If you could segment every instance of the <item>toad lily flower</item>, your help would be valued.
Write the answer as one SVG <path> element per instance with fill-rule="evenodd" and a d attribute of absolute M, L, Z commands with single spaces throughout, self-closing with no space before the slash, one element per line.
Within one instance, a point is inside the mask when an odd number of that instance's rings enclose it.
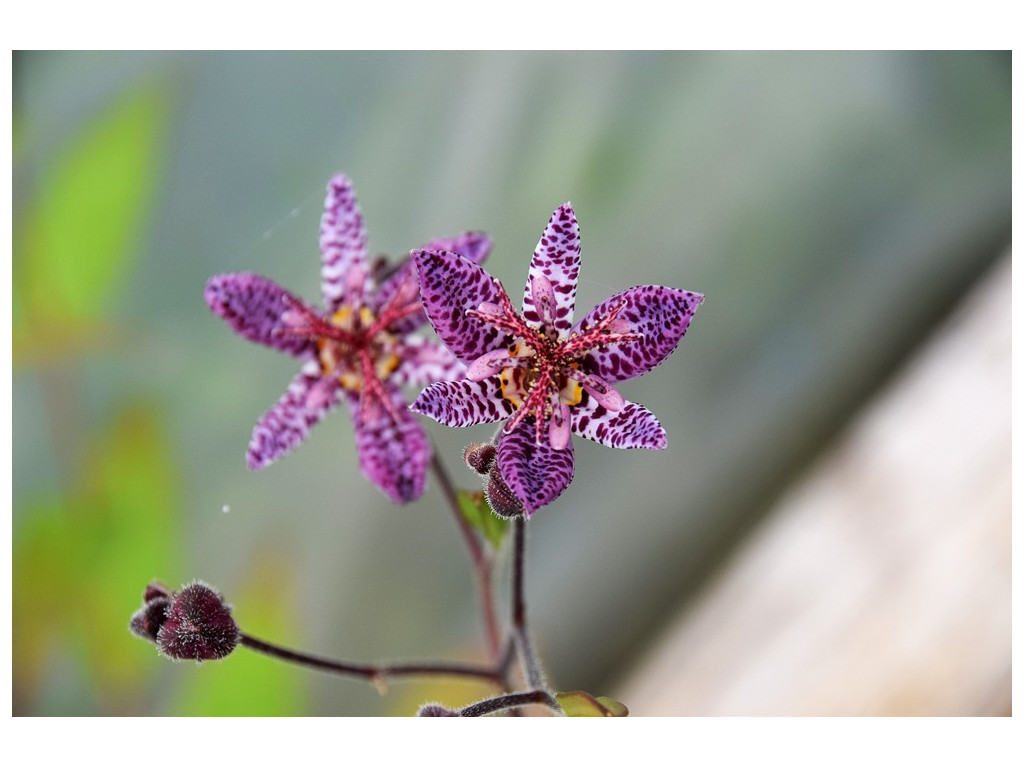
<path fill-rule="evenodd" d="M 424 308 L 439 337 L 468 368 L 466 380 L 434 383 L 422 392 L 411 408 L 454 428 L 507 419 L 497 449 L 497 467 L 508 486 L 522 502 L 527 516 L 555 499 L 572 479 L 574 466 L 571 432 L 612 447 L 663 449 L 667 436 L 656 417 L 643 406 L 625 399 L 614 388 L 615 383 L 643 375 L 664 361 L 676 348 L 703 298 L 702 294 L 654 285 L 632 287 L 601 303 L 573 326 L 573 316 L 580 263 L 579 228 L 570 203 L 555 210 L 533 255 L 520 314 L 516 312 L 503 286 L 482 268 L 450 252 L 423 250 L 412 253 L 418 269 Z"/>
<path fill-rule="evenodd" d="M 348 179 L 340 174 L 329 182 L 320 230 L 322 292 L 326 310 L 315 309 L 269 279 L 252 273 L 218 275 L 209 280 L 204 295 L 209 307 L 243 337 L 298 357 L 304 364 L 281 399 L 256 423 L 248 449 L 247 464 L 252 470 L 264 468 L 301 443 L 312 428 L 343 399 L 347 402 L 354 424 L 362 473 L 397 503 L 407 502 L 421 496 L 431 449 L 426 435 L 409 410 L 400 390 L 403 385 L 419 387 L 464 375 L 465 367 L 440 344 L 411 333 L 426 321 L 419 296 L 415 265 L 411 259 L 383 277 L 381 267 L 368 264 L 364 221 Z M 469 265 L 481 262 L 490 251 L 490 239 L 482 233 L 466 233 L 455 238 L 432 241 L 424 247 L 454 252 Z"/>

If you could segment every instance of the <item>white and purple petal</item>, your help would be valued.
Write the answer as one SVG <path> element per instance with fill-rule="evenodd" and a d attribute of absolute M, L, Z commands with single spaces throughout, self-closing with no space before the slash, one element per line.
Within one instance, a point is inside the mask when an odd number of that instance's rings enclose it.
<path fill-rule="evenodd" d="M 401 361 L 391 378 L 399 385 L 422 388 L 439 381 L 449 381 L 464 378 L 466 371 L 466 366 L 456 359 L 450 351 L 438 342 L 415 335 L 407 335 L 402 339 L 399 349 L 399 354 Z"/>
<path fill-rule="evenodd" d="M 667 437 L 657 417 L 642 405 L 626 400 L 622 408 L 616 411 L 610 411 L 592 398 L 585 396 L 580 404 L 571 409 L 572 431 L 579 435 L 610 447 L 627 449 L 640 448 L 660 450 L 666 447 Z"/>
<path fill-rule="evenodd" d="M 504 420 L 510 416 L 514 409 L 511 403 L 502 397 L 499 377 L 491 377 L 480 381 L 459 380 L 435 383 L 423 390 L 410 407 L 414 411 L 430 417 L 450 427 L 461 427 Z"/>
<path fill-rule="evenodd" d="M 410 258 L 401 262 L 395 267 L 390 267 L 395 270 L 384 277 L 373 297 L 369 299 L 368 304 L 375 314 L 379 314 L 381 308 L 390 303 L 395 304 L 404 304 L 414 300 L 418 300 L 418 287 L 415 266 Z M 385 266 L 382 270 L 386 272 L 390 268 Z M 421 323 L 426 322 L 424 317 Z"/>
<path fill-rule="evenodd" d="M 574 472 L 574 453 L 571 439 L 563 450 L 555 450 L 546 440 L 539 444 L 535 440 L 535 426 L 528 420 L 521 423 L 510 433 L 502 435 L 497 447 L 497 467 L 503 479 L 509 488 L 523 504 L 525 514 L 529 517 L 538 509 L 552 502 L 562 493 L 572 480 Z"/>
<path fill-rule="evenodd" d="M 323 297 L 329 309 L 335 310 L 343 303 L 361 303 L 363 286 L 368 274 L 368 268 L 366 263 L 367 239 L 364 222 L 359 205 L 348 179 L 343 173 L 332 178 L 328 184 L 320 228 L 321 278 Z"/>
<path fill-rule="evenodd" d="M 423 306 L 432 325 L 441 340 L 462 362 L 469 364 L 485 353 L 510 343 L 512 339 L 508 334 L 481 320 L 467 315 L 467 310 L 477 310 L 481 304 L 498 304 L 501 290 L 495 280 L 482 268 L 459 255 L 448 251 L 413 251 L 413 258 L 417 265 Z"/>
<path fill-rule="evenodd" d="M 475 264 L 482 264 L 489 254 L 492 248 L 492 241 L 484 232 L 465 232 L 453 238 L 442 238 L 434 239 L 417 250 L 432 251 L 448 251 L 457 253 Z"/>
<path fill-rule="evenodd" d="M 523 302 L 523 317 L 534 329 L 546 326 L 543 308 L 537 305 L 546 297 L 554 301 L 549 311 L 551 324 L 561 339 L 567 336 L 571 328 L 580 266 L 580 240 L 578 224 L 570 202 L 558 207 L 551 217 L 532 257 Z"/>
<path fill-rule="evenodd" d="M 398 504 L 416 500 L 423 492 L 426 472 L 431 456 L 430 441 L 420 425 L 408 410 L 401 394 L 396 388 L 388 387 L 398 421 L 387 408 L 376 408 L 374 419 L 363 421 L 359 395 L 348 391 L 347 398 L 355 427 L 356 445 L 362 474 Z"/>
<path fill-rule="evenodd" d="M 619 333 L 639 333 L 643 335 L 641 339 L 620 343 L 613 343 L 588 353 L 586 367 L 611 383 L 634 378 L 647 373 L 666 359 L 675 349 L 684 335 L 695 312 L 703 299 L 702 294 L 661 286 L 648 285 L 629 288 L 599 304 L 578 323 L 574 330 L 583 332 L 621 304 L 625 304 L 609 330 Z"/>
<path fill-rule="evenodd" d="M 285 325 L 282 318 L 291 306 L 302 306 L 302 301 L 270 279 L 251 273 L 232 273 L 213 276 L 207 283 L 203 296 L 211 311 L 225 320 L 235 332 L 247 339 L 299 357 L 306 356 L 315 352 L 315 342 L 305 336 L 284 333 Z"/>
<path fill-rule="evenodd" d="M 317 361 L 308 361 L 290 384 L 284 395 L 263 415 L 254 428 L 248 449 L 247 458 L 248 467 L 253 470 L 262 469 L 293 449 L 305 439 L 310 431 L 338 402 L 339 387 L 335 378 L 323 378 Z"/>
<path fill-rule="evenodd" d="M 398 267 L 393 274 L 384 279 L 370 304 L 372 310 L 379 316 L 382 309 L 390 303 L 402 304 L 419 300 L 419 287 L 415 262 L 410 258 Z M 440 251 L 444 250 L 459 254 L 476 264 L 481 264 L 490 252 L 492 245 L 490 238 L 482 232 L 468 232 L 452 238 L 439 238 L 431 241 L 418 250 L 431 251 Z M 388 330 L 397 334 L 409 333 L 428 322 L 425 314 L 422 310 L 401 318 L 389 326 Z"/>

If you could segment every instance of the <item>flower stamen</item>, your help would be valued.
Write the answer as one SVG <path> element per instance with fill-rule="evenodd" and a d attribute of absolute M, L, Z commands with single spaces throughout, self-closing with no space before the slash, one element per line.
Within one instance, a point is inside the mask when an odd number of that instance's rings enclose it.
<path fill-rule="evenodd" d="M 581 368 L 581 359 L 593 349 L 615 343 L 627 343 L 643 338 L 643 334 L 632 332 L 630 323 L 618 317 L 626 304 L 622 301 L 587 329 L 559 340 L 554 329 L 555 309 L 553 288 L 546 278 L 535 275 L 531 281 L 531 294 L 542 323 L 540 328 L 531 327 L 517 314 L 499 281 L 495 280 L 499 303 L 481 302 L 476 310 L 467 310 L 466 314 L 516 337 L 511 345 L 486 352 L 470 364 L 467 379 L 479 381 L 495 375 L 500 376 L 502 396 L 517 410 L 504 429 L 507 434 L 528 416 L 534 416 L 537 443 L 542 442 L 546 425 L 551 447 L 566 447 L 570 430 L 570 408 L 579 404 L 584 390 L 608 411 L 622 410 L 625 399 L 604 379 Z"/>

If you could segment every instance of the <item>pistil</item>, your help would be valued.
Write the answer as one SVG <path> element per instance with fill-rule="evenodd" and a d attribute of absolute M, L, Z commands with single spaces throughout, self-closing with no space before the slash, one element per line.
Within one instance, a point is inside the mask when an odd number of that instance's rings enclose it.
<path fill-rule="evenodd" d="M 359 418 L 365 423 L 376 421 L 382 408 L 397 422 L 402 420 L 381 381 L 398 365 L 398 356 L 389 348 L 395 341 L 386 330 L 395 321 L 418 311 L 421 307 L 418 301 L 409 302 L 401 290 L 387 302 L 379 318 L 374 318 L 370 310 L 364 307 L 357 313 L 353 308 L 345 306 L 335 312 L 330 320 L 323 318 L 308 307 L 285 295 L 284 299 L 290 308 L 283 315 L 284 326 L 277 330 L 283 334 L 306 336 L 316 340 L 321 369 L 325 376 L 330 376 L 341 367 L 336 380 L 346 389 L 360 394 Z"/>
<path fill-rule="evenodd" d="M 542 443 L 547 425 L 549 443 L 558 451 L 569 444 L 571 408 L 581 401 L 581 387 L 600 405 L 609 411 L 622 410 L 625 399 L 604 379 L 581 368 L 582 358 L 596 348 L 635 341 L 642 338 L 642 334 L 633 332 L 629 323 L 618 317 L 627 304 L 622 301 L 588 328 L 559 340 L 555 328 L 555 303 L 553 287 L 546 277 L 534 276 L 530 283 L 531 296 L 541 322 L 540 329 L 529 325 L 514 309 L 500 281 L 494 280 L 498 303 L 484 302 L 465 313 L 513 336 L 515 340 L 509 345 L 486 352 L 469 365 L 467 379 L 479 381 L 495 375 L 500 375 L 503 396 L 517 409 L 504 428 L 507 434 L 529 416 L 535 417 L 535 442 Z"/>

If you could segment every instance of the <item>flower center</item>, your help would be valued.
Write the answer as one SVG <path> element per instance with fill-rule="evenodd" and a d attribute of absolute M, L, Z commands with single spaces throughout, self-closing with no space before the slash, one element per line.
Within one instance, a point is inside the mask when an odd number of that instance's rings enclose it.
<path fill-rule="evenodd" d="M 563 450 L 569 443 L 571 408 L 581 404 L 584 391 L 609 411 L 619 411 L 626 402 L 611 385 L 600 377 L 583 369 L 582 360 L 591 350 L 614 343 L 624 343 L 642 338 L 628 323 L 617 318 L 625 304 L 613 308 L 586 329 L 558 338 L 548 323 L 536 329 L 516 313 L 499 282 L 495 280 L 500 304 L 483 303 L 475 310 L 468 310 L 468 315 L 504 331 L 514 338 L 510 345 L 483 354 L 468 367 L 467 378 L 478 381 L 496 374 L 499 378 L 502 395 L 517 410 L 503 428 L 507 434 L 530 415 L 534 417 L 536 443 L 541 444 L 546 427 L 551 447 Z"/>
<path fill-rule="evenodd" d="M 366 353 L 372 362 L 370 369 L 374 378 L 380 381 L 386 380 L 399 365 L 400 359 L 397 353 L 398 338 L 382 329 L 371 336 L 366 332 L 374 328 L 376 319 L 369 307 L 362 307 L 357 314 L 350 306 L 342 306 L 326 322 L 344 333 L 327 336 L 321 335 L 316 338 L 319 362 L 324 376 L 336 375 L 339 382 L 345 389 L 358 393 L 362 391 L 368 371 L 362 359 Z"/>
<path fill-rule="evenodd" d="M 543 361 L 538 362 L 520 367 L 510 366 L 502 369 L 499 374 L 503 398 L 518 409 L 527 401 L 542 375 Z M 559 403 L 571 406 L 578 405 L 582 398 L 582 385 L 557 365 L 549 364 L 554 373 L 550 377 L 549 386 L 552 402 L 556 393 Z M 578 368 L 578 363 L 573 362 L 568 365 L 573 369 Z"/>
<path fill-rule="evenodd" d="M 292 302 L 282 316 L 282 332 L 310 337 L 316 341 L 317 358 L 324 383 L 335 381 L 344 389 L 360 396 L 360 414 L 364 422 L 376 420 L 380 416 L 381 408 L 387 411 L 396 422 L 401 420 L 390 395 L 383 384 L 397 369 L 401 361 L 401 346 L 399 338 L 386 330 L 390 323 L 415 311 L 419 306 L 392 306 L 392 302 L 385 306 L 378 317 L 367 307 L 354 308 L 345 304 L 325 319 L 301 303 Z"/>

